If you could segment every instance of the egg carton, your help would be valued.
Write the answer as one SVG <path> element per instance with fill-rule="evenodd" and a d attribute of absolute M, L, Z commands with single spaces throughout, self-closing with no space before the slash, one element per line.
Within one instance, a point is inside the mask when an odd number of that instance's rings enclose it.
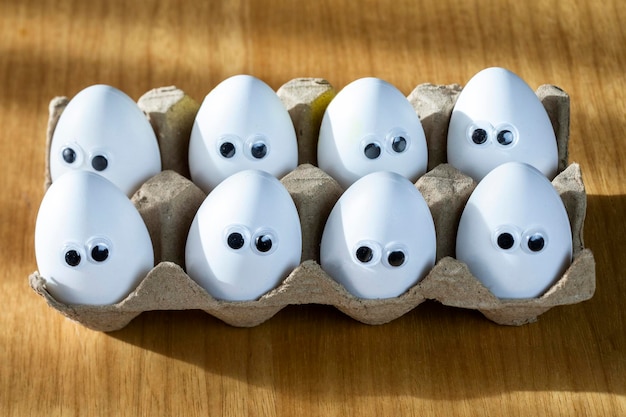
<path fill-rule="evenodd" d="M 326 80 L 314 78 L 297 78 L 283 85 L 277 92 L 292 118 L 298 139 L 300 165 L 280 180 L 293 198 L 299 213 L 303 234 L 302 263 L 285 278 L 279 286 L 253 301 L 225 301 L 215 299 L 185 273 L 184 266 L 186 236 L 194 216 L 206 194 L 189 180 L 187 157 L 190 132 L 200 104 L 175 87 L 157 88 L 146 93 L 138 103 L 149 119 L 156 133 L 161 150 L 163 171 L 144 183 L 131 198 L 148 227 L 154 247 L 156 265 L 131 294 L 117 304 L 100 306 L 63 304 L 46 291 L 46 278 L 35 272 L 28 277 L 31 287 L 54 309 L 89 328 L 100 331 L 113 331 L 122 328 L 144 311 L 200 309 L 233 326 L 248 327 L 260 325 L 288 305 L 311 304 L 332 305 L 350 317 L 367 324 L 384 324 L 404 315 L 426 300 L 435 300 L 448 306 L 479 310 L 490 321 L 505 325 L 521 325 L 536 321 L 538 316 L 554 306 L 578 303 L 592 297 L 595 290 L 595 262 L 592 252 L 583 245 L 583 226 L 586 210 L 586 195 L 579 164 L 568 164 L 567 144 L 569 133 L 569 96 L 553 84 L 540 86 L 536 93 L 549 114 L 558 141 L 559 173 L 553 182 L 565 205 L 572 228 L 574 254 L 572 263 L 562 277 L 540 297 L 529 299 L 498 299 L 472 275 L 466 265 L 454 258 L 456 230 L 465 204 L 476 185 L 475 181 L 446 163 L 446 135 L 451 112 L 461 87 L 457 85 L 420 84 L 407 97 L 418 113 L 426 134 L 429 154 L 428 172 L 415 183 L 427 202 L 433 216 L 437 238 L 437 262 L 426 276 L 401 296 L 384 299 L 362 299 L 353 295 L 324 272 L 319 263 L 319 244 L 326 220 L 333 206 L 344 191 L 336 181 L 316 166 L 317 138 L 324 110 L 336 92 Z M 48 152 L 55 125 L 69 99 L 58 96 L 50 102 L 47 141 Z M 45 189 L 51 184 L 49 169 L 46 165 Z"/>

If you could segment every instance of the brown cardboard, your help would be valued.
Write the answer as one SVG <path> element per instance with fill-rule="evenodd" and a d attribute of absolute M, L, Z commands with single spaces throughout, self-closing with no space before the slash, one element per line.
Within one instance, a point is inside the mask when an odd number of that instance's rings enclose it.
<path fill-rule="evenodd" d="M 184 176 L 189 172 L 180 163 L 180 155 L 172 162 L 164 162 L 164 167 L 171 167 L 146 182 L 132 198 L 147 226 L 154 244 L 157 264 L 129 296 L 117 304 L 108 306 L 66 305 L 55 300 L 45 289 L 45 279 L 36 272 L 30 276 L 30 285 L 49 305 L 68 317 L 94 330 L 111 331 L 122 328 L 143 311 L 200 309 L 234 326 L 255 326 L 269 319 L 287 305 L 316 303 L 331 305 L 353 318 L 366 324 L 382 324 L 398 318 L 427 299 L 436 300 L 446 305 L 480 311 L 486 317 L 498 324 L 519 325 L 535 321 L 540 314 L 557 305 L 578 303 L 591 297 L 595 289 L 595 264 L 591 251 L 584 248 L 583 227 L 586 210 L 586 196 L 580 168 L 577 164 L 567 164 L 567 146 L 569 122 L 569 97 L 555 86 L 542 86 L 536 91 L 549 113 L 558 138 L 560 172 L 552 182 L 564 201 L 571 222 L 574 245 L 574 261 L 564 275 L 542 297 L 520 300 L 501 300 L 492 295 L 470 272 L 465 264 L 454 259 L 455 234 L 463 208 L 475 186 L 475 182 L 445 162 L 445 144 L 450 113 L 460 90 L 459 86 L 420 85 L 408 96 L 422 120 L 429 144 L 429 171 L 415 183 L 432 211 L 437 233 L 437 263 L 426 277 L 399 297 L 375 300 L 360 299 L 352 295 L 323 271 L 319 265 L 319 244 L 326 218 L 343 191 L 336 181 L 314 165 L 318 131 L 324 109 L 334 94 L 333 87 L 321 79 L 296 79 L 277 90 L 293 120 L 299 142 L 301 165 L 281 180 L 292 196 L 299 212 L 303 234 L 302 263 L 276 288 L 254 301 L 232 302 L 216 300 L 184 273 L 184 244 L 189 226 L 205 194 Z M 152 90 L 139 100 L 148 114 L 161 144 L 168 142 L 161 151 L 187 149 L 191 127 L 198 108 L 197 103 L 173 87 Z M 57 119 L 68 99 L 55 99 L 51 102 L 48 135 L 48 145 Z"/>
<path fill-rule="evenodd" d="M 152 89 L 137 100 L 139 106 L 147 116 L 156 134 L 161 153 L 162 165 L 163 170 L 173 170 L 190 179 L 188 163 L 188 145 L 194 120 L 200 105 L 195 101 L 174 86 Z"/>

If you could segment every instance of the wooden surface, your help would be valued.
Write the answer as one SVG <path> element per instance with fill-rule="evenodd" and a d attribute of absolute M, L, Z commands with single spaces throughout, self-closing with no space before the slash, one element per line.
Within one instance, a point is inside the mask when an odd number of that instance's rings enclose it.
<path fill-rule="evenodd" d="M 226 2 L 158 0 L 141 1 L 0 0 L 0 147 L 3 160 L 0 166 L 0 266 L 0 416 L 172 415 L 355 416 L 522 416 L 529 415 L 626 416 L 626 231 L 624 213 L 626 206 L 626 109 L 624 100 L 626 56 L 626 3 L 620 0 L 563 2 L 558 0 L 504 1 L 285 1 Z M 481 68 L 498 65 L 514 70 L 533 87 L 546 83 L 558 84 L 572 96 L 570 160 L 581 164 L 589 198 L 584 243 L 594 251 L 597 267 L 597 292 L 592 300 L 572 306 L 557 307 L 540 316 L 539 322 L 518 328 L 497 326 L 477 312 L 451 308 L 428 302 L 388 325 L 363 326 L 329 306 L 288 307 L 262 326 L 237 330 L 200 311 L 144 313 L 119 332 L 107 334 L 87 330 L 55 313 L 28 287 L 28 275 L 36 269 L 33 245 L 35 216 L 43 194 L 44 137 L 49 99 L 58 95 L 72 96 L 91 83 L 107 83 L 122 89 L 135 99 L 151 88 L 175 84 L 199 101 L 218 82 L 235 73 L 252 73 L 276 88 L 295 76 L 326 77 L 337 89 L 362 76 L 378 76 L 394 84 L 407 95 L 420 82 L 463 84 Z"/>

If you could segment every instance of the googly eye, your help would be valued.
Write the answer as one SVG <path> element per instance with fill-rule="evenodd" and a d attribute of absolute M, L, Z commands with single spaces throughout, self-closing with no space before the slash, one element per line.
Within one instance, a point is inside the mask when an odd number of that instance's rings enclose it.
<path fill-rule="evenodd" d="M 252 157 L 256 159 L 261 159 L 265 157 L 267 155 L 268 149 L 267 145 L 262 141 L 257 141 L 251 145 L 250 150 Z"/>
<path fill-rule="evenodd" d="M 497 242 L 498 246 L 502 249 L 507 250 L 511 249 L 514 245 L 515 244 L 515 240 L 514 236 L 510 233 L 506 232 L 503 232 L 499 234 L 497 238 Z"/>
<path fill-rule="evenodd" d="M 82 161 L 82 151 L 80 147 L 77 143 L 72 143 L 66 145 L 62 147 L 60 151 L 59 156 L 63 163 L 69 166 L 76 167 L 81 165 Z"/>
<path fill-rule="evenodd" d="M 237 250 L 242 248 L 245 244 L 245 239 L 243 235 L 241 233 L 237 232 L 233 232 L 228 235 L 227 240 L 227 245 L 232 249 Z"/>
<path fill-rule="evenodd" d="M 376 159 L 380 156 L 381 152 L 380 144 L 379 146 L 376 142 L 373 142 L 366 144 L 363 150 L 364 154 L 368 159 L 372 160 Z"/>
<path fill-rule="evenodd" d="M 62 157 L 65 162 L 69 164 L 73 164 L 76 161 L 77 157 L 76 151 L 70 147 L 67 147 L 62 150 Z"/>
<path fill-rule="evenodd" d="M 261 160 L 267 157 L 270 152 L 270 147 L 268 139 L 262 134 L 254 134 L 248 138 L 245 142 L 244 147 L 247 151 L 246 156 L 254 160 Z"/>
<path fill-rule="evenodd" d="M 109 256 L 109 250 L 107 246 L 102 244 L 99 244 L 94 246 L 91 250 L 91 257 L 94 261 L 99 262 L 103 262 L 107 260 Z"/>
<path fill-rule="evenodd" d="M 219 146 L 219 151 L 222 157 L 229 159 L 235 156 L 236 152 L 236 148 L 234 144 L 232 142 L 226 141 Z"/>
<path fill-rule="evenodd" d="M 510 226 L 504 226 L 497 229 L 496 230 L 493 235 L 493 243 L 501 250 L 506 251 L 510 251 L 516 248 L 520 240 L 520 233 L 516 227 Z"/>
<path fill-rule="evenodd" d="M 272 248 L 273 244 L 273 240 L 271 235 L 267 234 L 263 234 L 256 237 L 255 241 L 255 245 L 256 249 L 260 252 L 265 253 L 269 252 Z"/>
<path fill-rule="evenodd" d="M 488 137 L 488 136 L 487 132 L 483 129 L 481 128 L 477 128 L 472 132 L 471 137 L 472 141 L 476 144 L 483 144 L 487 141 Z"/>
<path fill-rule="evenodd" d="M 368 263 L 372 261 L 373 257 L 373 251 L 370 247 L 366 246 L 361 246 L 359 247 L 358 247 L 355 254 L 357 259 L 362 263 Z"/>
<path fill-rule="evenodd" d="M 517 142 L 518 134 L 516 128 L 512 125 L 506 123 L 497 126 L 495 130 L 496 130 L 496 140 L 499 145 L 503 147 L 509 147 L 513 146 Z"/>
<path fill-rule="evenodd" d="M 385 253 L 384 257 L 383 262 L 387 267 L 396 268 L 400 267 L 406 263 L 408 251 L 405 246 L 397 243 L 391 243 L 385 246 L 384 254 Z"/>
<path fill-rule="evenodd" d="M 64 254 L 64 260 L 67 265 L 71 267 L 76 267 L 80 264 L 81 260 L 81 257 L 80 252 L 75 249 L 68 249 Z"/>
<path fill-rule="evenodd" d="M 397 136 L 392 139 L 391 146 L 393 151 L 397 153 L 402 153 L 407 149 L 408 143 L 407 139 L 403 136 Z"/>
<path fill-rule="evenodd" d="M 253 241 L 253 249 L 259 254 L 263 255 L 267 255 L 274 252 L 278 246 L 278 237 L 276 233 L 272 230 L 267 229 L 263 229 L 258 231 L 254 234 Z"/>
<path fill-rule="evenodd" d="M 108 159 L 103 155 L 97 155 L 92 158 L 91 163 L 93 169 L 100 172 L 105 170 L 108 166 Z"/>
<path fill-rule="evenodd" d="M 528 240 L 528 246 L 531 251 L 535 252 L 539 252 L 544 249 L 545 243 L 545 239 L 539 234 L 535 234 L 531 236 L 530 236 Z"/>
<path fill-rule="evenodd" d="M 230 159 L 236 156 L 241 143 L 241 140 L 237 135 L 227 134 L 220 137 L 216 142 L 217 146 L 216 150 L 220 156 L 226 159 Z"/>
<path fill-rule="evenodd" d="M 386 134 L 387 150 L 392 154 L 400 154 L 405 152 L 409 148 L 410 142 L 409 137 L 403 129 L 399 128 L 393 128 Z"/>
<path fill-rule="evenodd" d="M 97 237 L 90 240 L 87 244 L 87 252 L 89 256 L 89 260 L 97 263 L 101 263 L 106 261 L 110 257 L 111 251 L 111 244 L 109 240 L 103 237 Z"/>
<path fill-rule="evenodd" d="M 405 253 L 401 250 L 395 250 L 390 252 L 389 252 L 387 256 L 387 261 L 390 266 L 395 267 L 399 267 L 403 265 L 405 261 Z"/>
<path fill-rule="evenodd" d="M 231 249 L 237 251 L 243 249 L 250 240 L 250 234 L 247 228 L 243 226 L 238 225 L 234 225 L 226 228 L 224 232 L 224 238 L 226 246 Z"/>
<path fill-rule="evenodd" d="M 511 144 L 514 140 L 514 134 L 509 130 L 504 129 L 498 132 L 497 136 L 497 140 L 499 144 L 506 146 Z"/>
<path fill-rule="evenodd" d="M 547 245 L 547 235 L 543 231 L 539 230 L 533 230 L 526 233 L 524 237 L 524 243 L 525 241 L 524 249 L 526 249 L 532 253 L 538 253 L 544 250 Z"/>
<path fill-rule="evenodd" d="M 490 135 L 492 134 L 493 128 L 491 124 L 485 121 L 476 121 L 469 126 L 468 125 L 467 133 L 467 137 L 470 142 L 475 145 L 486 145 L 489 143 Z"/>
<path fill-rule="evenodd" d="M 380 261 L 381 255 L 381 249 L 379 244 L 373 241 L 361 241 L 354 247 L 353 252 L 354 260 L 358 263 L 364 265 L 370 266 L 376 264 Z"/>

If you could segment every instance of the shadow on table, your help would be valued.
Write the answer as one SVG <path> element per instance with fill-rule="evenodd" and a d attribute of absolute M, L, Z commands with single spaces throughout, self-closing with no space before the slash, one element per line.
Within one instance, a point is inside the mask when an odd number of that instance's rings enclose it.
<path fill-rule="evenodd" d="M 540 316 L 538 322 L 518 327 L 499 326 L 486 319 L 478 312 L 447 307 L 434 302 L 425 302 L 399 319 L 380 326 L 363 325 L 329 306 L 312 305 L 287 307 L 267 322 L 254 328 L 234 328 L 201 311 L 161 312 L 144 313 L 123 329 L 109 334 L 114 338 L 196 366 L 211 374 L 232 377 L 258 387 L 265 387 L 278 393 L 334 401 L 361 396 L 398 395 L 447 400 L 482 397 L 518 391 L 608 392 L 626 395 L 626 316 L 624 306 L 626 299 L 626 283 L 621 273 L 626 270 L 626 259 L 615 254 L 623 252 L 626 232 L 622 216 L 626 211 L 626 196 L 589 196 L 584 245 L 593 249 L 597 265 L 597 292 L 591 300 L 576 305 L 556 307 Z"/>

